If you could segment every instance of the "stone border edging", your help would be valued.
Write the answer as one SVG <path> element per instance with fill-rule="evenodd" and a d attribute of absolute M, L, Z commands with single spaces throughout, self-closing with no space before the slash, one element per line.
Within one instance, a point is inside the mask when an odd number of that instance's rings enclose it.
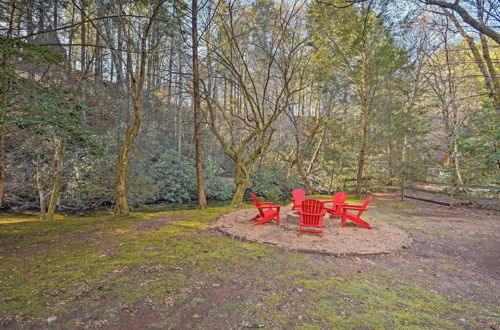
<path fill-rule="evenodd" d="M 374 252 L 350 252 L 342 253 L 330 252 L 322 250 L 318 250 L 298 248 L 292 248 L 284 246 L 281 246 L 275 243 L 267 242 L 262 242 L 244 237 L 239 235 L 232 234 L 216 226 L 211 228 L 211 229 L 220 233 L 227 237 L 239 240 L 243 242 L 262 244 L 275 246 L 281 249 L 284 249 L 289 251 L 296 252 L 315 254 L 338 257 L 361 257 L 368 256 L 387 255 L 395 252 L 398 250 L 390 251 L 385 250 Z M 409 248 L 413 242 L 412 236 L 408 236 L 409 240 L 409 245 L 403 248 L 405 249 Z M 216 221 L 223 216 L 222 214 Z M 224 214 L 227 215 L 228 213 Z"/>

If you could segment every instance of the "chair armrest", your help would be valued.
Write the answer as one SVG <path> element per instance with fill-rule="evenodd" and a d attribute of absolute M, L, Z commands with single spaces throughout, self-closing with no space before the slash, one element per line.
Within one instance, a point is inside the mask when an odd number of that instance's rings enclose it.
<path fill-rule="evenodd" d="M 366 208 L 364 208 L 360 206 L 345 206 L 342 208 L 352 210 L 362 210 L 364 211 L 368 209 Z"/>
<path fill-rule="evenodd" d="M 259 208 L 278 208 L 278 209 L 282 207 L 279 205 L 265 205 L 267 206 L 262 206 Z"/>
<path fill-rule="evenodd" d="M 272 202 L 260 202 L 260 204 L 265 205 L 272 205 Z"/>

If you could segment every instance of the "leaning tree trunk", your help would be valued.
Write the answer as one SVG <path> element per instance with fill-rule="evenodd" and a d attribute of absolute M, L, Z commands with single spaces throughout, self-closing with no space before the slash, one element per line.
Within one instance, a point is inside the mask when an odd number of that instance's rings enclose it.
<path fill-rule="evenodd" d="M 62 182 L 64 166 L 64 156 L 66 147 L 66 143 L 63 138 L 59 138 L 59 143 L 56 148 L 55 157 L 56 165 L 54 182 L 52 188 L 51 196 L 47 212 L 46 219 L 48 220 L 52 220 L 54 216 L 57 205 L 59 198 Z"/>
<path fill-rule="evenodd" d="M 295 161 L 295 166 L 298 174 L 302 181 L 306 187 L 308 194 L 313 194 L 314 190 L 308 176 L 304 170 L 303 168 L 303 164 L 302 160 L 299 155 L 298 155 Z"/>
<path fill-rule="evenodd" d="M 132 60 L 130 52 L 127 51 L 127 76 L 131 79 L 127 81 L 127 86 L 131 86 L 130 89 L 133 101 L 134 115 L 134 122 L 132 126 L 128 131 L 124 142 L 119 153 L 116 180 L 115 216 L 119 218 L 127 217 L 129 214 L 129 208 L 126 193 L 127 193 L 128 167 L 129 155 L 141 127 L 142 115 L 142 101 L 146 70 L 146 64 L 148 60 L 148 48 L 147 43 L 152 26 L 153 21 L 158 13 L 164 1 L 159 1 L 156 6 L 149 21 L 145 27 L 143 36 L 141 38 L 139 61 L 135 71 L 135 77 L 132 76 L 133 71 L 131 63 Z"/>
<path fill-rule="evenodd" d="M 133 98 L 134 114 L 134 123 L 128 132 L 125 140 L 119 154 L 118 161 L 116 188 L 115 215 L 119 218 L 127 217 L 129 214 L 129 208 L 126 194 L 128 178 L 128 164 L 130 152 L 140 129 L 142 117 L 142 92 L 140 93 L 136 93 Z"/>
<path fill-rule="evenodd" d="M 36 166 L 35 181 L 39 196 L 40 218 L 40 220 L 45 220 L 46 218 L 46 212 L 45 197 L 43 185 L 41 175 L 41 157 L 39 151 L 38 153 L 37 151 L 35 164 Z"/>

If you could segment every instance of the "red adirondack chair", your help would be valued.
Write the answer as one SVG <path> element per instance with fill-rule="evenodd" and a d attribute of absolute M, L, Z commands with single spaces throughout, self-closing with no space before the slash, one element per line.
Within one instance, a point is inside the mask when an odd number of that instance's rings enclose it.
<path fill-rule="evenodd" d="M 344 207 L 347 198 L 347 194 L 344 192 L 338 192 L 333 195 L 333 199 L 332 206 L 331 208 L 325 207 L 330 216 L 330 218 L 336 218 L 342 215 L 343 209 L 343 205 Z"/>
<path fill-rule="evenodd" d="M 306 194 L 304 190 L 300 189 L 296 189 L 292 191 L 292 196 L 291 201 L 292 199 L 293 205 L 292 210 L 300 210 L 302 203 L 306 198 Z"/>
<path fill-rule="evenodd" d="M 373 197 L 369 195 L 365 200 L 362 205 L 351 205 L 347 204 L 343 206 L 342 217 L 342 227 L 346 227 L 346 220 L 349 220 L 367 229 L 372 229 L 372 227 L 366 222 L 360 218 L 363 213 L 363 212 L 367 210 L 367 206 L 371 201 Z M 358 211 L 357 214 L 348 213 L 347 210 L 351 210 Z"/>
<path fill-rule="evenodd" d="M 313 199 L 305 199 L 302 204 L 300 212 L 300 218 L 297 235 L 300 235 L 301 232 L 308 232 L 319 233 L 322 238 L 323 236 L 323 217 L 327 211 L 323 208 L 323 204 L 321 201 Z"/>
<path fill-rule="evenodd" d="M 254 202 L 254 206 L 259 210 L 259 214 L 248 221 L 259 221 L 254 225 L 260 225 L 273 219 L 274 217 L 276 220 L 276 225 L 280 226 L 280 211 L 281 205 L 272 205 L 272 202 L 260 202 L 258 198 L 255 194 L 251 193 L 251 196 Z"/>

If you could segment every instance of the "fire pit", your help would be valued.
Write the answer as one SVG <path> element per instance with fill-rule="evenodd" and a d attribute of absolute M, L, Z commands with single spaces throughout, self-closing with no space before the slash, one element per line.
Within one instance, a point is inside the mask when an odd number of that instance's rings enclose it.
<path fill-rule="evenodd" d="M 284 207 L 280 215 L 281 219 L 281 225 L 277 227 L 274 221 L 258 226 L 249 221 L 255 214 L 257 210 L 251 209 L 239 210 L 220 216 L 213 228 L 229 236 L 245 241 L 256 242 L 276 246 L 295 251 L 319 253 L 338 256 L 353 255 L 368 255 L 385 254 L 411 246 L 411 239 L 402 229 L 384 222 L 369 219 L 374 229 L 368 230 L 349 223 L 347 227 L 341 227 L 340 219 L 330 219 L 328 215 L 324 218 L 324 235 L 322 239 L 318 234 L 310 233 L 303 233 L 297 237 L 297 227 L 300 216 L 289 207 Z"/>

